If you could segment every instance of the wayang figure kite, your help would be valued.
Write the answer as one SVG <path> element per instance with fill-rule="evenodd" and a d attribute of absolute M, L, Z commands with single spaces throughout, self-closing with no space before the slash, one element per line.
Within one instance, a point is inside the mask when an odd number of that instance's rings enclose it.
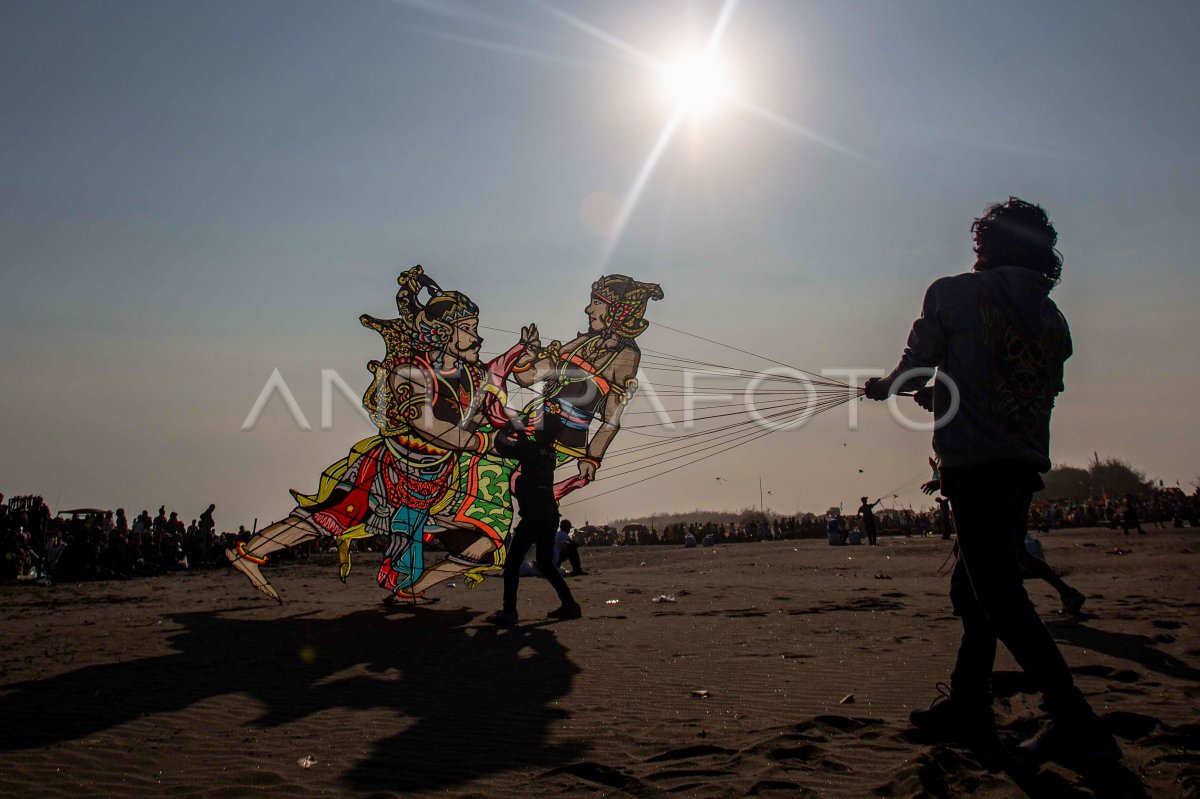
<path fill-rule="evenodd" d="M 504 564 L 504 547 L 513 519 L 511 484 L 516 463 L 494 453 L 494 433 L 511 420 L 518 427 L 539 424 L 543 413 L 562 414 L 564 432 L 558 443 L 559 461 L 578 460 L 578 473 L 555 484 L 556 500 L 593 480 L 605 452 L 619 430 L 621 413 L 635 390 L 640 351 L 633 340 L 649 326 L 643 317 L 648 301 L 663 298 L 661 288 L 617 274 L 596 281 L 586 310 L 589 330 L 564 346 L 555 340 L 543 349 L 535 324 L 524 328 L 517 344 L 487 363 L 480 362 L 479 308 L 465 294 L 441 289 L 418 265 L 398 277 L 397 319 L 359 318 L 363 325 L 379 332 L 386 345 L 385 359 L 367 364 L 374 378 L 362 401 L 379 433 L 357 443 L 346 457 L 323 471 L 316 494 L 292 493 L 298 504 L 291 514 L 225 554 L 262 594 L 282 601 L 260 570 L 272 553 L 321 537 L 337 541 L 342 580 L 350 574 L 350 543 L 357 538 L 386 535 L 391 541 L 377 573 L 378 584 L 393 597 L 421 603 L 430 587 L 461 574 L 469 587 Z M 524 388 L 543 381 L 541 396 L 518 413 L 505 407 L 507 379 Z M 436 542 L 447 553 L 429 568 L 424 564 L 424 545 Z M 600 418 L 598 429 L 589 436 L 591 419 Z"/>
<path fill-rule="evenodd" d="M 642 354 L 634 340 L 650 325 L 643 317 L 649 301 L 663 299 L 662 289 L 656 284 L 642 283 L 622 275 L 603 276 L 593 285 L 587 307 L 588 330 L 565 345 L 555 341 L 541 353 L 536 324 L 525 331 L 534 347 L 521 356 L 513 368 L 513 380 L 524 388 L 545 380 L 543 396 L 550 411 L 562 414 L 563 430 L 557 444 L 560 462 L 574 458 L 578 463 L 578 477 L 556 484 L 556 499 L 592 480 L 608 447 L 619 430 L 621 416 L 637 387 L 636 375 Z M 598 429 L 589 437 L 590 424 L 596 417 L 602 421 Z"/>

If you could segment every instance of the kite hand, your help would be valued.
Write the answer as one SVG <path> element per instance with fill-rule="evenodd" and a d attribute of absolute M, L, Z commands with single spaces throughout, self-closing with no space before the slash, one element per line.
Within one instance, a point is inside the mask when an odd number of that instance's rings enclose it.
<path fill-rule="evenodd" d="M 927 495 L 931 495 L 940 489 L 940 480 L 935 479 L 924 483 L 921 487 L 922 492 Z"/>
<path fill-rule="evenodd" d="M 593 461 L 581 459 L 578 463 L 578 472 L 580 478 L 589 482 L 595 479 L 595 475 L 597 466 Z"/>
<path fill-rule="evenodd" d="M 882 378 L 875 377 L 867 380 L 864 385 L 864 395 L 868 398 L 877 401 L 882 401 L 887 399 L 889 393 L 890 385 Z"/>
<path fill-rule="evenodd" d="M 541 343 L 539 331 L 535 323 L 528 325 L 521 328 L 520 343 L 533 352 L 541 349 Z"/>

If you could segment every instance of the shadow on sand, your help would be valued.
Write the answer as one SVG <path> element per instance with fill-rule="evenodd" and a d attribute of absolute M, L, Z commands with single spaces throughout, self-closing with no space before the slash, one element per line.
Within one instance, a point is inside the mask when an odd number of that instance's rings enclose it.
<path fill-rule="evenodd" d="M 179 711 L 208 698 L 242 692 L 262 702 L 267 709 L 255 724 L 276 727 L 330 708 L 389 709 L 398 715 L 397 734 L 374 741 L 352 742 L 371 751 L 341 778 L 355 790 L 385 790 L 403 793 L 446 788 L 490 774 L 526 767 L 549 767 L 577 757 L 586 746 L 548 744 L 548 726 L 568 714 L 553 705 L 567 695 L 578 669 L 550 629 L 532 624 L 504 630 L 470 625 L 478 614 L 463 610 L 406 609 L 388 613 L 368 609 L 332 619 L 303 614 L 280 619 L 237 619 L 236 614 L 188 613 L 171 617 L 185 628 L 170 639 L 176 654 L 82 668 L 53 677 L 5 686 L 0 701 L 0 751 L 29 749 L 80 738 L 148 714 Z M 351 731 L 329 731 L 338 757 L 349 757 Z"/>
<path fill-rule="evenodd" d="M 1200 671 L 1170 654 L 1156 648 L 1154 639 L 1144 635 L 1115 632 L 1093 628 L 1077 622 L 1063 622 L 1046 626 L 1057 641 L 1092 650 L 1117 658 L 1133 661 L 1151 671 L 1171 677 L 1200 683 Z"/>

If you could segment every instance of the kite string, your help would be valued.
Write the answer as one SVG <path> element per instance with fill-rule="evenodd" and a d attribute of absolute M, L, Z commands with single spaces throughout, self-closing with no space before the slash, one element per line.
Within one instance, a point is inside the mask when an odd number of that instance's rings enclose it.
<path fill-rule="evenodd" d="M 685 462 L 662 471 L 626 484 L 563 504 L 568 506 L 582 503 L 638 485 L 710 458 L 720 453 L 712 453 Z M 727 447 L 723 451 L 737 448 L 753 442 L 777 430 L 772 429 L 767 430 L 747 435 L 744 439 Z M 842 402 L 836 402 L 810 414 L 812 416 L 838 406 Z M 805 411 L 801 411 L 798 415 L 788 421 L 795 421 L 803 417 Z"/>
<path fill-rule="evenodd" d="M 628 463 L 620 464 L 616 473 L 607 476 L 618 476 L 638 471 L 712 449 L 743 438 L 756 435 L 756 430 L 747 431 L 743 429 L 735 432 L 731 435 L 727 432 L 722 438 L 714 439 L 712 442 L 691 442 L 680 448 L 680 452 L 701 443 L 706 446 L 652 463 L 647 462 L 668 454 L 668 452 L 655 453 Z M 779 419 L 780 429 L 768 426 L 764 433 L 779 432 L 788 427 L 794 422 L 805 421 L 815 415 L 836 406 L 841 403 L 830 403 L 824 406 L 809 406 L 797 410 L 793 408 L 764 418 L 764 421 L 768 419 Z M 636 468 L 625 468 L 633 465 Z"/>
<path fill-rule="evenodd" d="M 684 452 L 694 446 L 711 443 L 731 435 L 735 438 L 749 426 L 772 422 L 788 416 L 801 415 L 808 411 L 815 415 L 825 408 L 806 404 L 804 408 L 798 405 L 789 405 L 784 409 L 753 419 L 741 421 L 695 433 L 686 434 L 669 441 L 655 441 L 655 443 L 629 447 L 613 454 L 617 457 L 640 451 L 658 449 L 645 455 L 618 464 L 621 469 L 631 464 L 644 461 L 648 458 L 657 458 L 672 452 Z M 708 437 L 708 441 L 700 440 Z"/>
<path fill-rule="evenodd" d="M 655 321 L 653 325 L 669 330 L 673 332 L 713 344 L 775 364 L 799 372 L 817 377 L 823 381 L 849 389 L 849 385 L 831 381 L 824 376 L 760 354 L 677 328 Z M 667 355 L 665 352 L 660 354 Z"/>

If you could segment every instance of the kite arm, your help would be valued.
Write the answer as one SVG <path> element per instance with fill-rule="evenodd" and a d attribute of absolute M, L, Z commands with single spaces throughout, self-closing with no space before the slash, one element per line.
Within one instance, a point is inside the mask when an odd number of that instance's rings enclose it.
<path fill-rule="evenodd" d="M 543 355 L 514 370 L 511 377 L 520 387 L 527 388 L 550 377 L 554 372 L 554 364 L 547 355 Z"/>
<path fill-rule="evenodd" d="M 630 401 L 637 386 L 636 374 L 640 358 L 636 352 L 626 352 L 618 356 L 611 392 L 606 399 L 603 407 L 601 423 L 588 442 L 585 456 L 580 459 L 580 476 L 590 480 L 599 466 L 609 445 L 620 430 L 620 421 L 626 406 Z"/>
<path fill-rule="evenodd" d="M 505 405 L 507 398 L 504 388 L 509 377 L 516 379 L 517 375 L 513 371 L 515 366 L 531 349 L 527 342 L 521 341 L 514 345 L 510 349 L 487 364 L 487 380 L 485 388 L 489 395 L 483 402 L 483 408 L 486 419 L 498 428 L 504 426 L 509 420 Z"/>
<path fill-rule="evenodd" d="M 601 462 L 608 447 L 620 429 L 620 418 L 624 410 L 624 405 L 615 401 L 606 401 L 604 408 L 602 422 L 588 443 L 586 451 L 586 457 L 594 462 L 597 467 Z"/>
<path fill-rule="evenodd" d="M 556 340 L 551 342 L 544 350 L 540 346 L 540 340 L 531 341 L 526 357 L 521 358 L 514 366 L 512 377 L 517 384 L 526 388 L 553 376 L 562 352 L 570 353 L 588 339 L 588 335 L 581 335 L 566 344 L 562 344 Z"/>

